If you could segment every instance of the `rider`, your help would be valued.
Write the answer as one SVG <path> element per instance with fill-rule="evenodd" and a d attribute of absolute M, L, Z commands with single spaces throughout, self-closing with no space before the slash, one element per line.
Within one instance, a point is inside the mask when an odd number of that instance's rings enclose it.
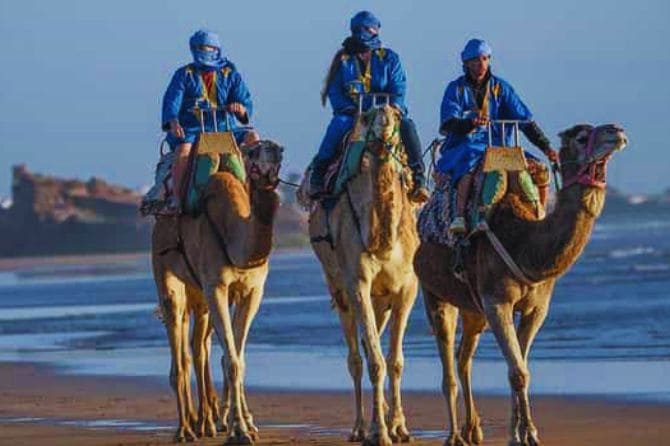
<path fill-rule="evenodd" d="M 465 210 L 473 179 L 472 172 L 481 161 L 488 142 L 487 126 L 490 120 L 515 120 L 528 121 L 520 125 L 521 130 L 533 145 L 537 147 L 553 162 L 558 161 L 558 153 L 552 148 L 549 140 L 534 121 L 530 110 L 507 82 L 491 73 L 490 62 L 492 52 L 490 47 L 484 40 L 470 39 L 461 53 L 464 75 L 449 83 L 444 94 L 441 106 L 440 133 L 446 137 L 437 166 L 437 171 L 450 174 L 452 185 L 457 183 L 456 214 L 448 230 L 454 233 L 462 233 L 466 231 Z M 513 129 L 507 128 L 504 135 L 505 144 L 499 126 L 492 125 L 492 141 L 495 146 L 510 145 Z"/>
<path fill-rule="evenodd" d="M 334 56 L 321 93 L 322 102 L 325 107 L 327 97 L 333 109 L 333 116 L 314 160 L 310 184 L 313 196 L 318 196 L 324 192 L 324 176 L 329 164 L 335 156 L 339 145 L 347 132 L 353 127 L 354 117 L 357 110 L 357 98 L 359 93 L 390 93 L 390 105 L 401 113 L 400 133 L 407 152 L 409 166 L 413 173 L 414 186 L 410 194 L 412 201 L 425 202 L 429 195 L 425 185 L 424 166 L 421 155 L 421 146 L 414 122 L 407 115 L 407 109 L 404 103 L 406 86 L 406 76 L 398 55 L 390 49 L 383 47 L 379 37 L 380 21 L 371 12 L 361 11 L 352 17 L 350 24 L 351 36 L 344 40 L 342 47 Z"/>
<path fill-rule="evenodd" d="M 198 30 L 191 37 L 189 43 L 194 62 L 176 70 L 164 95 L 162 110 L 162 129 L 168 132 L 167 141 L 175 156 L 172 166 L 172 172 L 174 192 L 177 203 L 181 199 L 184 187 L 184 175 L 192 146 L 201 130 L 200 115 L 194 108 L 216 107 L 217 128 L 222 129 L 226 128 L 226 113 L 231 113 L 236 119 L 229 120 L 237 142 L 242 147 L 258 141 L 259 137 L 255 130 L 248 125 L 252 110 L 251 95 L 235 65 L 223 55 L 218 35 L 208 30 Z M 212 113 L 204 112 L 205 131 L 214 131 L 214 126 Z M 236 120 L 243 125 L 239 127 Z"/>

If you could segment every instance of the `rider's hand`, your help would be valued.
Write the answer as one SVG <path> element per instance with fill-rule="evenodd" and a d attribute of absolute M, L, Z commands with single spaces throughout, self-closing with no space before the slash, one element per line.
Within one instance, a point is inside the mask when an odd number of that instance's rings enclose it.
<path fill-rule="evenodd" d="M 239 117 L 243 117 L 246 116 L 247 112 L 245 106 L 240 103 L 232 103 L 227 106 L 227 110 L 232 113 L 233 113 Z"/>
<path fill-rule="evenodd" d="M 177 120 L 173 120 L 169 122 L 170 130 L 170 132 L 174 137 L 179 138 L 183 138 L 185 137 L 185 133 L 182 127 Z"/>
<path fill-rule="evenodd" d="M 545 153 L 545 154 L 550 161 L 555 163 L 559 162 L 559 153 L 555 150 L 553 148 L 549 148 Z"/>
<path fill-rule="evenodd" d="M 472 120 L 473 123 L 475 127 L 483 126 L 487 126 L 489 122 L 489 121 L 488 117 L 484 116 L 478 116 Z"/>

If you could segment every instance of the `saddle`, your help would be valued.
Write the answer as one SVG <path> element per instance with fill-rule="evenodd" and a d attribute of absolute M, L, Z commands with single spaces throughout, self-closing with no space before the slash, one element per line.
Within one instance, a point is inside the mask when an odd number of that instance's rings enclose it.
<path fill-rule="evenodd" d="M 141 215 L 170 216 L 176 216 L 182 214 L 198 215 L 201 211 L 202 197 L 211 175 L 220 171 L 229 171 L 242 182 L 246 182 L 246 173 L 241 152 L 236 142 L 232 132 L 206 132 L 200 134 L 190 154 L 186 172 L 184 177 L 188 183 L 184 190 L 184 195 L 179 201 L 184 204 L 183 209 L 177 209 L 175 205 L 174 187 L 172 183 L 171 168 L 174 158 L 174 152 L 161 153 L 161 158 L 157 164 L 154 185 L 143 198 L 140 208 Z"/>
<path fill-rule="evenodd" d="M 373 124 L 364 118 L 358 117 L 353 129 L 345 135 L 338 147 L 336 154 L 327 169 L 324 177 L 325 197 L 318 200 L 324 208 L 329 209 L 336 203 L 337 199 L 345 190 L 346 185 L 350 179 L 358 174 L 362 158 L 370 141 L 370 126 Z M 298 194 L 299 201 L 305 209 L 310 209 L 314 203 L 309 197 L 308 191 L 312 172 L 312 164 L 307 169 Z M 396 163 L 403 168 L 406 164 L 406 154 L 402 151 L 392 157 L 392 162 Z M 411 175 L 405 175 L 405 184 L 411 183 Z M 377 111 L 367 112 L 364 117 L 368 118 Z"/>
<path fill-rule="evenodd" d="M 184 205 L 184 212 L 193 215 L 200 214 L 203 196 L 210 177 L 218 171 L 229 171 L 242 182 L 246 182 L 246 174 L 242 154 L 232 132 L 209 132 L 201 133 L 190 155 L 189 166 L 186 176 L 189 180 L 188 187 L 185 192 L 185 197 L 181 201 Z"/>
<path fill-rule="evenodd" d="M 476 229 L 482 221 L 486 221 L 496 208 L 509 208 L 518 218 L 529 221 L 536 221 L 544 219 L 546 215 L 545 206 L 550 179 L 549 170 L 543 163 L 524 156 L 523 151 L 520 147 L 488 147 L 483 162 L 473 172 L 473 184 L 467 201 L 466 216 L 470 228 Z M 431 197 L 419 214 L 418 226 L 421 239 L 453 247 L 458 244 L 463 236 L 451 233 L 448 228 L 455 215 L 457 193 L 449 174 L 435 173 L 435 189 Z"/>

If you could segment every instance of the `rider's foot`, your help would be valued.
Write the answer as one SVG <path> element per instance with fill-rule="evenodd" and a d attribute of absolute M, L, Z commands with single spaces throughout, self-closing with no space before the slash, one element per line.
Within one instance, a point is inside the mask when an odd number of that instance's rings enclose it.
<path fill-rule="evenodd" d="M 465 218 L 461 216 L 458 216 L 454 218 L 454 219 L 451 223 L 448 229 L 450 233 L 457 234 L 461 234 L 465 233 L 467 229 L 466 226 Z"/>
<path fill-rule="evenodd" d="M 410 201 L 415 203 L 422 204 L 426 202 L 430 197 L 430 193 L 425 186 L 415 187 L 410 193 L 409 196 Z"/>

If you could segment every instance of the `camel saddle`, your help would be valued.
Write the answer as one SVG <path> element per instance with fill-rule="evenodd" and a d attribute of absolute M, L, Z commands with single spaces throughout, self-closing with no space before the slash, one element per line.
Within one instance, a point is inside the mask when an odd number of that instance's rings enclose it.
<path fill-rule="evenodd" d="M 369 128 L 360 124 L 361 120 L 357 120 L 352 130 L 345 135 L 339 145 L 335 156 L 325 172 L 324 180 L 326 193 L 325 198 L 320 199 L 321 204 L 327 209 L 332 208 L 337 201 L 337 198 L 344 192 L 346 185 L 350 179 L 358 174 L 361 162 L 367 146 L 370 141 L 370 135 Z M 310 164 L 306 174 L 306 180 L 309 181 L 309 177 L 312 172 L 312 168 Z M 398 159 L 394 157 L 391 162 L 398 163 L 399 168 L 403 167 Z M 376 113 L 376 110 L 365 112 L 366 114 Z"/>
<path fill-rule="evenodd" d="M 507 207 L 520 219 L 531 221 L 543 220 L 546 214 L 543 199 L 546 195 L 542 190 L 548 188 L 550 180 L 548 168 L 541 162 L 531 158 L 526 158 L 521 147 L 488 147 L 482 163 L 473 171 L 474 181 L 467 201 L 466 218 L 469 228 L 474 231 L 481 221 L 485 221 L 497 207 Z M 456 245 L 463 236 L 451 233 L 448 228 L 455 215 L 456 201 L 456 190 L 449 174 L 435 173 L 436 187 L 431 197 L 420 212 L 418 223 L 419 233 L 422 240 L 434 242 L 452 247 Z"/>
<path fill-rule="evenodd" d="M 188 186 L 185 192 L 187 198 L 181 201 L 185 204 L 183 212 L 193 215 L 201 213 L 202 199 L 210 177 L 215 173 L 221 171 L 229 171 L 242 182 L 246 182 L 246 173 L 241 152 L 231 131 L 225 132 L 207 132 L 201 133 L 190 155 L 189 168 L 185 177 L 189 179 Z"/>

